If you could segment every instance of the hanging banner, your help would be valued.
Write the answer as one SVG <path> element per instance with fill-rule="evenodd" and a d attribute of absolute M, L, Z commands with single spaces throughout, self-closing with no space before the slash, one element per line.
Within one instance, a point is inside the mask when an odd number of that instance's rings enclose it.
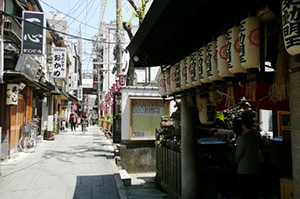
<path fill-rule="evenodd" d="M 71 79 L 69 80 L 71 81 L 70 90 L 77 90 L 78 88 L 78 80 L 77 73 L 74 73 L 70 75 Z"/>
<path fill-rule="evenodd" d="M 6 95 L 6 104 L 9 105 L 17 105 L 18 103 L 18 94 L 19 90 L 18 88 L 18 84 L 7 84 Z"/>
<path fill-rule="evenodd" d="M 293 56 L 300 53 L 300 39 L 299 24 L 300 20 L 299 16 L 300 2 L 295 0 L 289 0 L 291 1 L 284 0 L 286 1 L 282 1 L 282 18 L 283 34 L 285 47 L 288 53 Z"/>
<path fill-rule="evenodd" d="M 45 53 L 46 37 L 46 33 L 45 29 L 46 23 L 45 14 L 41 12 L 23 11 L 22 29 L 22 39 L 21 54 L 40 55 L 44 55 Z"/>
<path fill-rule="evenodd" d="M 52 69 L 53 73 L 52 74 L 53 78 L 66 78 L 66 69 L 67 59 L 66 48 L 60 47 L 53 47 L 53 56 Z"/>
<path fill-rule="evenodd" d="M 223 34 L 217 38 L 216 47 L 217 58 L 218 70 L 218 75 L 222 77 L 223 79 L 223 80 L 228 78 L 232 78 L 233 76 L 233 74 L 229 71 L 227 61 L 227 51 L 226 38 L 226 34 Z"/>
<path fill-rule="evenodd" d="M 239 28 L 240 27 L 236 26 L 227 31 L 227 59 L 228 69 L 230 72 L 234 74 L 245 73 L 247 72 L 246 69 L 241 66 L 239 55 Z"/>
<path fill-rule="evenodd" d="M 79 101 L 83 100 L 83 90 L 82 86 L 79 86 L 78 93 L 78 97 L 77 95 L 78 100 L 81 100 Z"/>
<path fill-rule="evenodd" d="M 260 68 L 260 22 L 258 17 L 252 16 L 254 17 L 249 17 L 245 19 L 240 23 L 239 30 L 239 38 L 240 42 L 239 49 L 239 53 L 241 65 L 246 69 L 256 69 Z"/>

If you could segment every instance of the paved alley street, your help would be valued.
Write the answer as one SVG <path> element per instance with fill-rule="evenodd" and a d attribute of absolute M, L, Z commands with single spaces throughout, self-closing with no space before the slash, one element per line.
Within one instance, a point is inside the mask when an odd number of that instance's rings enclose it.
<path fill-rule="evenodd" d="M 0 199 L 16 199 L 20 198 L 33 199 L 69 199 L 73 198 L 92 199 L 115 199 L 122 198 L 122 192 L 124 188 L 118 175 L 118 171 L 113 159 L 113 149 L 111 144 L 99 127 L 91 126 L 86 133 L 81 132 L 79 127 L 76 132 L 70 131 L 62 132 L 55 136 L 55 141 L 43 141 L 43 143 L 39 143 L 34 153 L 26 154 L 22 152 L 18 153 L 10 160 L 1 164 L 2 175 L 0 178 Z"/>

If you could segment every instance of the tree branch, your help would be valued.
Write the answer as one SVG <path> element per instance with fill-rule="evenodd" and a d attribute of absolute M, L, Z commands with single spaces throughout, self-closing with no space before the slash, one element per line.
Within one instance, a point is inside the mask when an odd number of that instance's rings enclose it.
<path fill-rule="evenodd" d="M 122 24 L 124 29 L 127 33 L 130 39 L 131 41 L 133 37 L 132 31 L 132 29 L 131 25 L 126 22 L 123 22 Z"/>

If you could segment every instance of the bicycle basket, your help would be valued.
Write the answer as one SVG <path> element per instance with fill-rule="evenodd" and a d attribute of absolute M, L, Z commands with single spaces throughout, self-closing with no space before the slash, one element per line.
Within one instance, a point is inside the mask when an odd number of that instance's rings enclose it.
<path fill-rule="evenodd" d="M 21 125 L 21 127 L 20 128 L 22 133 L 29 132 L 30 132 L 31 128 L 32 127 L 28 124 L 24 124 L 26 125 Z"/>

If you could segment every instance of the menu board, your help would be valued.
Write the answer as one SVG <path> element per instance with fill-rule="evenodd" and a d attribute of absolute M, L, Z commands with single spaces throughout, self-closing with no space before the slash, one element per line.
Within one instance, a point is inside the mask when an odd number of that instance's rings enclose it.
<path fill-rule="evenodd" d="M 163 102 L 163 100 L 131 100 L 131 118 L 130 139 L 133 140 L 151 140 L 155 139 L 155 128 L 159 127 L 160 126 L 161 118 L 162 115 L 169 115 L 170 105 L 170 101 L 167 101 Z"/>

